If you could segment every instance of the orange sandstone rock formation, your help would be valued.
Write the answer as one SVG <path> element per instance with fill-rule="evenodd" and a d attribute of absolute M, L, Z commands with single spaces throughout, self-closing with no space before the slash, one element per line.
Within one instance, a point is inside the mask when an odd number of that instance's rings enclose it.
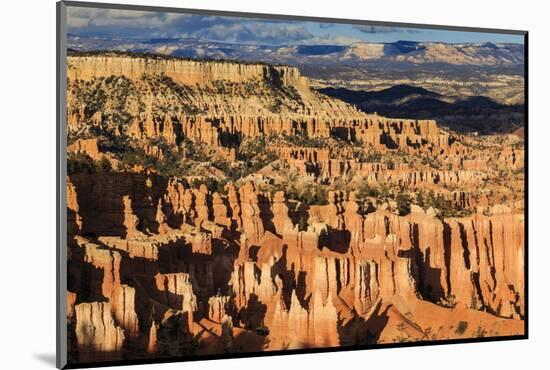
<path fill-rule="evenodd" d="M 71 354 L 80 362 L 147 356 L 180 356 L 382 343 L 523 334 L 525 317 L 523 172 L 524 158 L 522 142 L 508 137 L 484 138 L 456 134 L 440 128 L 434 121 L 390 118 L 362 112 L 350 105 L 315 92 L 296 67 L 116 56 L 69 56 L 68 85 L 91 88 L 131 87 L 122 108 L 119 101 L 107 93 L 107 102 L 94 112 L 75 88 L 68 91 L 68 130 L 74 142 L 66 151 L 81 154 L 93 160 L 74 163 L 67 179 L 68 281 L 67 308 Z M 96 165 L 104 156 L 117 165 L 109 169 Z"/>

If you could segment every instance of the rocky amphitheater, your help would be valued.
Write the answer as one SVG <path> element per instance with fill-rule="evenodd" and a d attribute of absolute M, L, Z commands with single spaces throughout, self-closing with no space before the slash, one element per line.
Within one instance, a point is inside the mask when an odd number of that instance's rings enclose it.
<path fill-rule="evenodd" d="M 515 135 L 485 136 L 453 132 L 430 120 L 384 117 L 316 92 L 296 67 L 226 61 L 202 61 L 116 53 L 81 53 L 68 56 L 67 87 L 68 174 L 67 179 L 68 284 L 67 305 L 69 361 L 75 363 L 224 354 L 518 335 L 524 334 L 525 299 L 524 294 L 524 141 Z"/>

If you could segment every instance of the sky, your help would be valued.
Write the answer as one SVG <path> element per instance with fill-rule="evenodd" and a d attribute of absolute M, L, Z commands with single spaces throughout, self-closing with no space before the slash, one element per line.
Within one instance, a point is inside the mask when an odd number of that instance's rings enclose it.
<path fill-rule="evenodd" d="M 450 43 L 483 42 L 492 42 L 523 43 L 523 36 L 501 34 L 392 27 L 297 21 L 286 21 L 250 18 L 157 12 L 69 7 L 67 14 L 68 33 L 78 36 L 95 36 L 113 38 L 158 38 L 162 37 L 179 38 L 196 38 L 204 41 L 264 45 L 286 45 L 290 44 L 311 45 L 315 44 L 338 45 L 347 45 L 357 42 L 393 42 L 401 40 L 412 41 L 432 41 Z"/>

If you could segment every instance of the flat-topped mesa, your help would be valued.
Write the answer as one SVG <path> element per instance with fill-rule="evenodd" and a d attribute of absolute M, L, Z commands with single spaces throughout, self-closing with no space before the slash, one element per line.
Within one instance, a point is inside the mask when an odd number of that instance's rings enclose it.
<path fill-rule="evenodd" d="M 246 63 L 235 61 L 208 61 L 132 56 L 122 56 L 105 54 L 93 56 L 69 56 L 67 75 L 70 85 L 67 99 L 69 127 L 77 132 L 81 123 L 86 121 L 86 125 L 100 126 L 109 115 L 102 115 L 102 111 L 111 109 L 119 104 L 108 94 L 117 87 L 111 85 L 121 77 L 127 79 L 132 90 L 127 98 L 124 110 L 139 121 L 131 131 L 134 136 L 141 135 L 141 131 L 151 134 L 157 131 L 166 117 L 146 120 L 142 115 L 152 113 L 158 115 L 167 111 L 175 115 L 192 112 L 208 114 L 215 118 L 243 115 L 262 117 L 270 117 L 268 121 L 279 117 L 296 119 L 295 123 L 304 126 L 310 136 L 319 129 L 315 120 L 301 122 L 300 117 L 341 117 L 359 119 L 365 118 L 365 113 L 361 112 L 354 106 L 337 99 L 326 96 L 311 89 L 307 78 L 302 76 L 296 67 Z M 82 87 L 95 78 L 105 78 L 100 87 L 108 92 L 106 101 L 100 108 L 87 106 L 86 98 L 75 87 Z M 152 79 L 159 91 L 152 92 L 146 78 Z M 163 136 L 173 137 L 169 129 Z"/>
<path fill-rule="evenodd" d="M 69 79 L 78 79 L 86 81 L 94 78 L 107 77 L 114 75 L 122 75 L 130 79 L 140 80 L 143 75 L 163 75 L 171 78 L 174 82 L 187 85 L 211 85 L 214 81 L 245 82 L 254 79 L 269 81 L 275 85 L 292 86 L 298 89 L 309 89 L 308 79 L 302 76 L 296 67 L 288 66 L 271 65 L 259 63 L 245 63 L 211 60 L 207 61 L 170 58 L 161 58 L 112 55 L 107 54 L 94 56 L 71 56 L 67 57 L 68 70 L 67 75 Z"/>
<path fill-rule="evenodd" d="M 301 135 L 311 138 L 338 137 L 347 141 L 364 143 L 380 149 L 432 150 L 448 147 L 450 142 L 448 134 L 438 129 L 435 121 L 388 118 L 360 111 L 354 106 L 310 89 L 307 77 L 302 76 L 296 67 L 221 61 L 206 61 L 134 56 L 108 54 L 89 56 L 68 56 L 68 76 L 71 86 L 68 93 L 68 118 L 72 132 L 86 131 L 87 126 L 110 127 L 115 135 L 126 135 L 139 139 L 164 139 L 168 145 L 176 146 L 185 138 L 217 147 L 235 147 L 242 138 L 277 135 Z M 128 78 L 131 90 L 122 109 L 131 116 L 131 124 L 124 127 L 110 123 L 110 112 L 120 103 L 110 95 L 116 87 L 113 76 Z M 85 97 L 80 92 L 86 82 L 98 77 L 105 78 L 99 85 L 108 94 L 100 108 L 86 106 Z M 151 85 L 144 76 L 154 80 L 155 91 L 151 91 Z M 154 156 L 161 155 L 153 151 Z"/>

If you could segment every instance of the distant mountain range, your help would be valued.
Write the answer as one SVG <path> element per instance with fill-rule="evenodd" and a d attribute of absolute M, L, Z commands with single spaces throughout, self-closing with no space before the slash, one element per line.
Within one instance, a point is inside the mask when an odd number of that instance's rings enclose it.
<path fill-rule="evenodd" d="M 523 45 L 503 43 L 474 43 L 452 44 L 432 42 L 399 41 L 391 43 L 355 43 L 348 45 L 289 45 L 277 46 L 207 42 L 195 39 L 167 38 L 142 39 L 120 38 L 83 37 L 69 34 L 67 47 L 83 51 L 96 50 L 116 50 L 160 53 L 174 56 L 237 59 L 251 61 L 264 61 L 270 63 L 286 63 L 296 65 L 311 63 L 327 65 L 344 64 L 352 65 L 360 63 L 379 61 L 421 64 L 441 63 L 455 65 L 500 66 L 524 64 Z"/>
<path fill-rule="evenodd" d="M 318 90 L 329 96 L 337 98 L 357 106 L 362 110 L 368 112 L 376 112 L 382 115 L 397 118 L 436 119 L 438 123 L 457 131 L 466 132 L 476 131 L 482 133 L 511 133 L 524 127 L 524 105 L 504 105 L 482 96 L 461 97 L 453 96 L 445 96 L 420 87 L 405 85 L 398 85 L 390 88 L 378 91 L 359 91 L 342 88 L 323 88 Z"/>

